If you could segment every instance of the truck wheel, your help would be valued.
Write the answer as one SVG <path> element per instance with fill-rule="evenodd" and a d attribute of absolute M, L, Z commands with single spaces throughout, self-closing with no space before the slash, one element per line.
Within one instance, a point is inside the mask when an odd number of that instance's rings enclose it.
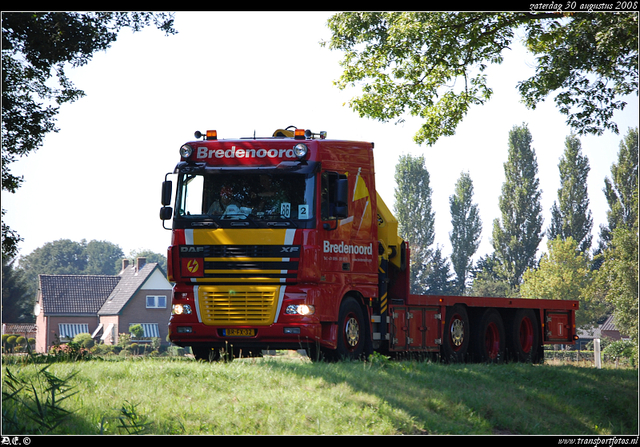
<path fill-rule="evenodd" d="M 482 362 L 500 362 L 504 360 L 505 348 L 505 331 L 501 316 L 495 309 L 488 309 L 482 315 L 477 325 L 474 336 L 474 360 Z"/>
<path fill-rule="evenodd" d="M 361 307 L 355 299 L 351 298 L 346 298 L 341 305 L 339 313 L 339 328 L 336 352 L 337 359 L 344 359 L 353 360 L 358 359 L 363 355 L 366 342 L 366 325 Z"/>
<path fill-rule="evenodd" d="M 536 361 L 539 339 L 539 334 L 537 322 L 534 312 L 530 309 L 518 309 L 509 328 L 508 345 L 508 350 L 513 360 L 520 362 L 528 362 L 535 363 Z"/>
<path fill-rule="evenodd" d="M 469 343 L 469 339 L 470 329 L 468 315 L 465 307 L 461 305 L 456 305 L 446 309 L 446 316 L 443 334 L 442 335 L 442 351 L 444 360 L 451 363 L 462 362 L 465 360 Z"/>

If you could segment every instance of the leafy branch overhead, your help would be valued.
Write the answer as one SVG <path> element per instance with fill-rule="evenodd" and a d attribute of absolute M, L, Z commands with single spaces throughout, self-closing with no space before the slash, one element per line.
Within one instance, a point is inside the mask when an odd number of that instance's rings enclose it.
<path fill-rule="evenodd" d="M 567 123 L 578 135 L 593 134 L 599 135 L 608 130 L 618 133 L 618 128 L 612 118 L 614 112 L 625 108 L 624 96 L 637 92 L 638 72 L 638 13 L 484 13 L 346 12 L 333 15 L 328 24 L 332 34 L 330 41 L 322 44 L 345 53 L 341 64 L 344 70 L 336 85 L 342 89 L 352 86 L 362 89 L 362 94 L 348 103 L 359 115 L 384 121 L 402 120 L 405 113 L 425 120 L 415 136 L 417 144 L 434 144 L 440 137 L 454 135 L 457 127 L 472 106 L 485 104 L 492 96 L 485 72 L 488 64 L 500 64 L 503 60 L 503 52 L 511 47 L 518 35 L 524 35 L 524 45 L 536 57 L 537 63 L 535 75 L 517 84 L 524 103 L 532 110 L 552 93 L 560 112 L 567 116 Z"/>
<path fill-rule="evenodd" d="M 57 132 L 56 117 L 62 104 L 74 102 L 84 96 L 84 92 L 74 86 L 66 74 L 66 68 L 83 66 L 89 62 L 95 52 L 108 50 L 123 28 L 128 28 L 135 32 L 151 25 L 168 34 L 174 34 L 172 13 L 121 12 L 43 12 L 2 12 L 2 190 L 13 193 L 20 187 L 24 179 L 11 172 L 10 165 L 19 158 L 28 155 L 42 146 L 45 136 L 51 132 Z M 3 257 L 13 257 L 17 253 L 18 233 L 2 223 Z"/>

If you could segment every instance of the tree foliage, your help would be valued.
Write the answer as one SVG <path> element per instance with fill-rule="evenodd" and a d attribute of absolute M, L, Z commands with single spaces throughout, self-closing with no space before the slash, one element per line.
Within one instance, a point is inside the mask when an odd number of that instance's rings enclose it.
<path fill-rule="evenodd" d="M 35 301 L 34 297 L 30 295 L 30 291 L 25 281 L 25 276 L 23 271 L 14 268 L 15 260 L 3 259 L 2 268 L 2 319 L 3 323 L 12 323 L 33 322 L 32 312 Z"/>
<path fill-rule="evenodd" d="M 344 12 L 332 16 L 328 23 L 333 37 L 323 45 L 345 53 L 341 63 L 344 71 L 336 83 L 341 90 L 353 85 L 362 89 L 362 95 L 351 100 L 349 104 L 360 115 L 383 121 L 402 120 L 405 114 L 421 118 L 423 123 L 415 136 L 416 143 L 434 144 L 441 136 L 452 136 L 471 106 L 485 104 L 493 95 L 484 71 L 489 64 L 500 64 L 503 60 L 503 51 L 511 47 L 518 33 L 524 33 L 524 45 L 537 57 L 536 75 L 519 83 L 518 88 L 525 104 L 532 109 L 552 93 L 560 111 L 567 116 L 567 123 L 579 134 L 601 134 L 606 130 L 619 131 L 612 117 L 615 111 L 624 109 L 626 104 L 620 97 L 637 92 L 638 70 L 638 13 L 532 13 L 524 12 L 502 13 L 434 12 Z"/>
<path fill-rule="evenodd" d="M 565 240 L 571 236 L 577 243 L 577 249 L 586 253 L 591 247 L 592 239 L 591 230 L 593 226 L 593 220 L 589 206 L 589 202 L 587 186 L 587 179 L 590 169 L 588 157 L 581 155 L 581 142 L 575 135 L 567 137 L 565 141 L 565 150 L 562 158 L 559 163 L 560 183 L 561 185 L 557 192 L 558 200 L 554 202 L 551 211 L 552 219 L 551 224 L 547 232 L 548 239 L 552 240 L 559 237 Z"/>
<path fill-rule="evenodd" d="M 478 249 L 480 244 L 482 228 L 478 205 L 473 203 L 473 183 L 469 174 L 462 172 L 455 186 L 455 194 L 449 197 L 452 228 L 449 238 L 452 245 L 451 261 L 456 277 L 456 292 L 462 295 L 465 291 L 467 279 L 472 265 L 472 258 Z"/>
<path fill-rule="evenodd" d="M 15 193 L 25 178 L 13 174 L 10 169 L 11 163 L 41 147 L 47 133 L 58 131 L 55 124 L 61 105 L 72 102 L 84 96 L 84 92 L 73 85 L 66 73 L 67 67 L 79 67 L 89 62 L 95 52 L 106 50 L 116 39 L 119 32 L 124 28 L 129 28 L 135 32 L 152 24 L 166 33 L 175 33 L 172 14 L 165 13 L 125 12 L 2 12 L 2 190 Z M 20 240 L 19 234 L 3 223 L 2 228 L 2 249 L 4 257 L 14 257 L 17 253 L 17 245 Z"/>
<path fill-rule="evenodd" d="M 527 125 L 515 126 L 509 133 L 508 161 L 504 163 L 505 180 L 499 202 L 501 213 L 501 220 L 495 219 L 493 225 L 492 242 L 496 255 L 504 270 L 505 276 L 512 287 L 518 287 L 526 269 L 535 265 L 537 248 L 542 238 L 541 190 L 539 189 L 538 168 L 535 152 L 532 146 L 532 137 Z"/>
<path fill-rule="evenodd" d="M 610 241 L 612 236 L 611 232 L 616 228 L 632 228 L 638 217 L 638 213 L 636 196 L 638 189 L 638 127 L 630 129 L 620 144 L 617 163 L 612 164 L 611 171 L 611 178 L 605 178 L 604 192 L 609 206 L 607 213 L 607 226 L 601 226 L 601 238 L 605 245 Z"/>
<path fill-rule="evenodd" d="M 432 210 L 432 190 L 430 184 L 430 176 L 425 164 L 424 155 L 414 157 L 408 154 L 400 157 L 397 165 L 395 174 L 396 188 L 394 193 L 395 199 L 395 215 L 398 221 L 398 230 L 401 237 L 408 242 L 411 250 L 411 280 L 413 293 L 424 293 L 424 289 L 428 272 L 428 265 L 433 254 L 432 246 L 434 242 L 435 232 L 435 214 Z"/>
<path fill-rule="evenodd" d="M 596 274 L 595 286 L 592 291 L 593 295 L 604 296 L 607 302 L 611 303 L 614 308 L 615 323 L 618 330 L 627 335 L 638 345 L 638 264 L 638 229 L 637 224 L 634 228 L 616 228 L 612 233 L 612 237 L 609 247 L 603 252 L 604 262 Z"/>
<path fill-rule="evenodd" d="M 614 306 L 614 311 L 616 327 L 622 332 L 630 336 L 637 346 L 638 342 L 638 243 L 638 134 L 637 129 L 631 129 L 620 145 L 618 160 L 611 168 L 612 179 L 605 179 L 605 192 L 610 208 L 607 214 L 608 227 L 601 227 L 601 246 L 597 256 L 600 266 L 596 274 L 596 281 L 591 293 L 603 297 Z"/>
<path fill-rule="evenodd" d="M 598 301 L 588 292 L 592 279 L 592 273 L 589 267 L 589 260 L 588 255 L 578 249 L 578 243 L 570 236 L 564 239 L 559 236 L 547 242 L 547 251 L 542 255 L 538 269 L 529 269 L 524 273 L 520 293 L 523 298 L 542 299 L 575 300 L 580 301 L 580 309 L 576 314 L 576 320 L 577 326 L 582 327 L 594 326 L 605 316 L 608 309 L 603 302 Z"/>

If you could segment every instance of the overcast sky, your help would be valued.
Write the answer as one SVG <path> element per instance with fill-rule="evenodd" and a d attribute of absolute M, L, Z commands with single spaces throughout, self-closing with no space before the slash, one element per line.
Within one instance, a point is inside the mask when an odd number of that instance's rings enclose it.
<path fill-rule="evenodd" d="M 482 244 L 476 257 L 490 253 L 492 221 L 500 216 L 498 201 L 504 179 L 503 164 L 507 158 L 509 129 L 527 122 L 538 159 L 545 230 L 550 222 L 550 210 L 559 188 L 558 162 L 563 153 L 565 137 L 572 132 L 550 98 L 533 112 L 522 105 L 515 85 L 533 74 L 533 58 L 517 44 L 505 54 L 505 62 L 488 68 L 488 82 L 495 94 L 486 105 L 473 107 L 453 136 L 440 139 L 434 146 L 417 146 L 412 140 L 421 122 L 413 117 L 398 125 L 358 117 L 345 103 L 359 92 L 338 90 L 332 83 L 341 75 L 341 53 L 319 46 L 331 36 L 326 24 L 330 12 L 177 12 L 175 22 L 178 35 L 168 36 L 152 27 L 135 34 L 125 29 L 111 48 L 94 56 L 87 66 L 68 70 L 68 76 L 87 96 L 61 108 L 57 123 L 61 131 L 47 136 L 42 148 L 10 166 L 14 175 L 24 175 L 25 182 L 15 195 L 2 191 L 2 207 L 7 210 L 5 221 L 25 239 L 18 245 L 22 256 L 45 244 L 59 239 L 108 241 L 119 245 L 127 255 L 131 250 L 148 249 L 164 255 L 172 237 L 163 227 L 159 217 L 161 182 L 179 161 L 178 148 L 198 130 L 216 129 L 220 138 L 270 136 L 275 129 L 291 125 L 328 133 L 328 138 L 373 141 L 375 145 L 377 188 L 387 205 L 394 207 L 395 166 L 401 154 L 424 154 L 431 179 L 436 225 L 436 241 L 447 255 L 451 254 L 449 198 L 462 171 L 469 172 L 475 188 L 474 201 L 479 204 L 483 226 Z M 605 223 L 607 206 L 602 189 L 628 128 L 638 126 L 638 100 L 633 95 L 625 112 L 615 116 L 621 135 L 608 133 L 600 137 L 581 137 L 583 153 L 590 159 L 589 193 L 596 242 L 599 225 Z"/>

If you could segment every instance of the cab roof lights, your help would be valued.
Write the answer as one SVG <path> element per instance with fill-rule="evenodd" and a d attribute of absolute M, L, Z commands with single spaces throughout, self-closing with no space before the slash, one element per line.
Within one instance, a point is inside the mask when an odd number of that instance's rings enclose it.
<path fill-rule="evenodd" d="M 205 135 L 203 135 L 200 131 L 196 131 L 194 134 L 195 138 L 199 139 L 204 136 L 206 140 L 217 140 L 217 131 L 215 130 L 207 130 Z"/>
<path fill-rule="evenodd" d="M 272 138 L 280 138 L 309 139 L 313 139 L 317 137 L 321 139 L 326 139 L 327 135 L 327 131 L 322 131 L 318 133 L 314 133 L 310 130 L 306 129 L 298 129 L 293 126 L 290 126 L 285 129 L 277 129 L 273 134 Z M 204 137 L 205 140 L 216 140 L 218 139 L 216 130 L 207 130 L 205 134 L 199 131 L 194 132 L 195 138 L 199 139 Z M 293 131 L 289 130 L 294 127 Z"/>

